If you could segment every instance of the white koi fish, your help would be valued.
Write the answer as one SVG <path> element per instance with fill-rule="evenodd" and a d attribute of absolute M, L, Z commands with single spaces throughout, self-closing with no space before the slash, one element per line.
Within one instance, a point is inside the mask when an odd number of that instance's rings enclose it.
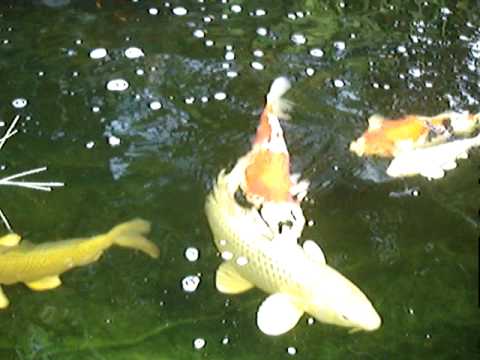
<path fill-rule="evenodd" d="M 274 231 L 268 227 L 258 212 L 253 209 L 240 206 L 233 196 L 240 184 L 246 162 L 239 162 L 230 173 L 220 172 L 213 190 L 207 197 L 205 209 L 215 243 L 225 262 L 221 264 L 216 273 L 216 287 L 220 292 L 228 294 L 239 294 L 256 286 L 271 295 L 259 307 L 257 315 L 257 325 L 263 333 L 274 336 L 285 333 L 294 327 L 305 312 L 319 321 L 346 327 L 354 331 L 362 330 L 371 331 L 380 328 L 381 319 L 368 299 L 358 287 L 333 268 L 327 265 L 322 250 L 315 242 L 308 240 L 301 246 L 295 241 L 278 240 Z"/>
<path fill-rule="evenodd" d="M 422 148 L 418 148 L 410 151 L 403 152 L 394 158 L 387 169 L 387 174 L 392 177 L 402 177 L 413 176 L 419 174 L 425 177 L 435 179 L 442 178 L 446 171 L 456 168 L 457 164 L 456 159 L 463 159 L 468 157 L 468 151 L 472 148 L 480 145 L 480 134 L 475 137 L 471 138 L 456 140 L 446 143 Z"/>

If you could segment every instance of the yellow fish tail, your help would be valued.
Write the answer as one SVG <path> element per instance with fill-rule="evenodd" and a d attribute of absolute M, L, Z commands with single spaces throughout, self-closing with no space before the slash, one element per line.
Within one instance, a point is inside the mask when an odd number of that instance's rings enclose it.
<path fill-rule="evenodd" d="M 150 232 L 150 222 L 142 219 L 134 219 L 118 225 L 111 229 L 106 235 L 112 243 L 122 247 L 131 248 L 139 250 L 154 258 L 159 257 L 159 249 L 154 243 L 145 238 L 145 235 Z"/>

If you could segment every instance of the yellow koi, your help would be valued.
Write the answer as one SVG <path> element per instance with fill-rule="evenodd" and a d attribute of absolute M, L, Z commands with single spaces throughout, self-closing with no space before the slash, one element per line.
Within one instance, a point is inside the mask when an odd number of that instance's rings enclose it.
<path fill-rule="evenodd" d="M 52 289 L 62 285 L 59 275 L 75 267 L 86 265 L 97 261 L 105 250 L 113 245 L 140 250 L 154 258 L 159 257 L 159 250 L 155 244 L 144 237 L 150 230 L 150 223 L 141 219 L 135 219 L 116 226 L 106 233 L 88 238 L 81 238 L 44 243 L 35 245 L 25 241 L 20 242 L 21 238 L 16 234 L 10 234 L 0 237 L 0 309 L 5 308 L 9 305 L 9 301 L 2 290 L 1 285 L 8 285 L 23 282 L 30 288 L 37 291 Z"/>

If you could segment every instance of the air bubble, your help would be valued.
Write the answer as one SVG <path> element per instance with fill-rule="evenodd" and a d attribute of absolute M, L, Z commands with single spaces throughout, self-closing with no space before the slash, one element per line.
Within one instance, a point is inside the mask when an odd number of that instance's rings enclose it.
<path fill-rule="evenodd" d="M 261 36 L 266 36 L 268 34 L 268 30 L 264 27 L 261 27 L 256 30 L 256 33 Z"/>
<path fill-rule="evenodd" d="M 297 45 L 302 45 L 306 43 L 307 41 L 306 37 L 302 34 L 298 33 L 295 33 L 291 35 L 291 41 L 295 43 Z"/>
<path fill-rule="evenodd" d="M 100 59 L 105 57 L 106 55 L 107 57 L 107 50 L 104 48 L 98 48 L 91 50 L 89 56 L 93 59 Z"/>
<path fill-rule="evenodd" d="M 199 257 L 199 251 L 197 248 L 193 247 L 188 247 L 185 251 L 184 256 L 185 254 L 185 257 L 188 261 L 193 262 L 197 261 Z"/>
<path fill-rule="evenodd" d="M 172 10 L 172 12 L 173 14 L 177 16 L 183 16 L 187 14 L 188 12 L 189 11 L 185 8 L 180 6 L 176 7 Z"/>
<path fill-rule="evenodd" d="M 189 275 L 182 279 L 182 287 L 185 292 L 195 292 L 198 287 L 200 283 L 200 277 L 196 275 Z"/>
<path fill-rule="evenodd" d="M 85 146 L 87 149 L 92 149 L 94 147 L 95 143 L 92 141 L 90 141 L 86 143 Z"/>
<path fill-rule="evenodd" d="M 236 259 L 236 263 L 240 266 L 244 266 L 248 264 L 248 259 L 246 257 L 242 256 L 241 256 Z"/>
<path fill-rule="evenodd" d="M 148 11 L 150 15 L 158 15 L 159 11 L 157 8 L 150 8 Z"/>
<path fill-rule="evenodd" d="M 264 52 L 262 50 L 258 49 L 257 49 L 253 51 L 253 55 L 256 57 L 260 58 L 264 56 Z"/>
<path fill-rule="evenodd" d="M 314 56 L 315 57 L 321 57 L 325 54 L 324 53 L 320 48 L 314 48 L 310 50 L 310 55 Z"/>
<path fill-rule="evenodd" d="M 149 107 L 153 110 L 158 110 L 162 108 L 162 104 L 158 101 L 152 101 L 149 105 Z"/>
<path fill-rule="evenodd" d="M 120 138 L 117 137 L 113 135 L 112 135 L 108 137 L 108 142 L 110 146 L 114 147 L 120 145 L 121 141 Z"/>
<path fill-rule="evenodd" d="M 193 32 L 193 36 L 197 38 L 203 38 L 205 37 L 205 33 L 204 31 L 200 29 L 197 29 Z"/>
<path fill-rule="evenodd" d="M 254 14 L 256 15 L 254 16 L 258 16 L 258 17 L 266 15 L 266 11 L 263 9 L 256 9 Z"/>
<path fill-rule="evenodd" d="M 225 100 L 227 98 L 227 94 L 223 92 L 218 92 L 214 94 L 214 98 L 219 101 Z"/>
<path fill-rule="evenodd" d="M 205 339 L 201 338 L 198 338 L 193 341 L 193 345 L 195 349 L 199 350 L 205 347 L 206 343 Z"/>
<path fill-rule="evenodd" d="M 290 355 L 295 355 L 297 352 L 296 348 L 291 346 L 287 348 L 287 353 Z"/>
<path fill-rule="evenodd" d="M 251 67 L 256 70 L 262 70 L 264 69 L 264 65 L 261 63 L 256 61 L 252 61 L 254 62 L 251 62 Z"/>
<path fill-rule="evenodd" d="M 15 108 L 20 109 L 26 107 L 28 102 L 25 98 L 17 98 L 12 101 L 12 106 Z"/>
<path fill-rule="evenodd" d="M 230 61 L 234 60 L 235 58 L 235 53 L 232 51 L 227 51 L 225 54 L 225 60 Z"/>
<path fill-rule="evenodd" d="M 345 84 L 343 80 L 339 79 L 335 79 L 334 82 L 334 86 L 338 88 L 340 88 L 344 87 Z"/>
<path fill-rule="evenodd" d="M 128 47 L 130 48 L 126 49 L 124 53 L 126 57 L 130 59 L 134 59 L 139 58 L 144 56 L 144 52 L 139 48 L 135 47 Z"/>
<path fill-rule="evenodd" d="M 129 86 L 129 84 L 126 80 L 122 79 L 115 79 L 108 81 L 108 83 L 106 85 L 107 90 L 112 91 L 122 91 L 126 90 Z"/>
<path fill-rule="evenodd" d="M 305 71 L 306 75 L 309 76 L 313 76 L 315 74 L 315 70 L 314 69 L 309 67 L 310 68 L 306 68 Z"/>
<path fill-rule="evenodd" d="M 231 11 L 235 13 L 240 13 L 242 11 L 242 7 L 240 5 L 236 4 L 235 4 L 231 6 Z"/>

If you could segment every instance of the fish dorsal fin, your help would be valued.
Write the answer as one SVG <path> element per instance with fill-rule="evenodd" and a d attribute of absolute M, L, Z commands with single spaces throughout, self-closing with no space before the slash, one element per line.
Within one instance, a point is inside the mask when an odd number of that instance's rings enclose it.
<path fill-rule="evenodd" d="M 226 262 L 221 264 L 217 270 L 216 275 L 216 286 L 217 290 L 223 293 L 228 294 L 236 294 L 244 292 L 254 287 L 254 285 L 244 278 L 239 274 L 231 263 Z"/>
<path fill-rule="evenodd" d="M 383 124 L 384 117 L 378 114 L 373 114 L 368 120 L 368 130 L 372 131 L 381 128 Z"/>
<path fill-rule="evenodd" d="M 0 245 L 8 247 L 17 246 L 21 239 L 21 236 L 15 233 L 11 233 L 0 237 Z"/>
<path fill-rule="evenodd" d="M 260 330 L 267 335 L 276 336 L 286 333 L 296 325 L 303 314 L 303 310 L 298 307 L 295 304 L 288 295 L 280 293 L 276 293 L 266 298 L 260 306 L 257 313 L 257 325 Z"/>
<path fill-rule="evenodd" d="M 59 277 L 56 275 L 52 275 L 54 276 L 48 276 L 35 281 L 25 283 L 29 288 L 36 291 L 40 291 L 52 289 L 57 287 L 61 285 L 61 281 Z"/>
<path fill-rule="evenodd" d="M 326 264 L 326 258 L 321 248 L 314 241 L 310 240 L 307 240 L 303 243 L 303 247 L 304 251 L 309 258 L 321 264 Z"/>

